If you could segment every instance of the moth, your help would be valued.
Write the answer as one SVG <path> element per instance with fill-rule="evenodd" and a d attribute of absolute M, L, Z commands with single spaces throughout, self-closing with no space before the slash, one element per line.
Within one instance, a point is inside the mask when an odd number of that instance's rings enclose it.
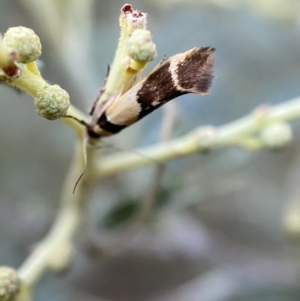
<path fill-rule="evenodd" d="M 171 100 L 179 96 L 189 93 L 193 93 L 201 95 L 207 94 L 213 80 L 213 74 L 212 70 L 214 63 L 214 58 L 215 48 L 211 47 L 195 47 L 183 53 L 177 54 L 171 57 L 166 61 L 162 61 L 154 68 L 150 74 L 135 85 L 125 93 L 120 96 L 113 98 L 104 105 L 100 100 L 101 92 L 94 103 L 90 113 L 92 117 L 91 124 L 84 121 L 76 120 L 86 126 L 87 130 L 88 138 L 97 139 L 113 135 L 118 133 L 122 130 L 141 119 Z M 76 183 L 75 188 L 84 173 L 85 170 Z M 102 91 L 106 88 L 104 84 Z M 68 117 L 75 118 L 71 116 L 65 116 Z"/>
<path fill-rule="evenodd" d="M 98 98 L 94 103 L 93 107 L 90 113 L 92 120 L 90 124 L 84 123 L 87 128 L 87 133 L 90 138 L 98 138 L 110 136 L 117 133 L 146 116 L 169 101 L 179 96 L 189 93 L 193 93 L 203 95 L 207 94 L 213 80 L 212 67 L 213 69 L 215 48 L 211 47 L 196 47 L 186 52 L 175 55 L 169 58 L 166 62 L 162 62 L 154 68 L 150 74 L 139 82 L 124 94 L 114 100 L 104 109 Z"/>

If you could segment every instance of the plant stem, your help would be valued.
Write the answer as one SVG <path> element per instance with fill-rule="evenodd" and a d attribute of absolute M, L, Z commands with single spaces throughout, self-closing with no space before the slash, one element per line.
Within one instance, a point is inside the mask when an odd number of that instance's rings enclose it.
<path fill-rule="evenodd" d="M 259 108 L 247 116 L 217 128 L 209 127 L 201 127 L 182 137 L 170 141 L 145 148 L 136 150 L 132 153 L 125 153 L 108 156 L 103 160 L 96 162 L 92 172 L 94 178 L 99 178 L 153 164 L 153 161 L 163 162 L 209 149 L 218 148 L 226 146 L 238 146 L 247 148 L 248 144 L 250 149 L 252 144 L 242 143 L 253 135 L 264 129 L 269 124 L 275 122 L 292 120 L 300 117 L 300 97 L 299 97 L 274 106 L 265 106 Z M 139 152 L 140 156 L 135 155 Z"/>
<path fill-rule="evenodd" d="M 48 234 L 37 246 L 19 269 L 19 275 L 23 282 L 24 286 L 30 290 L 45 270 L 49 269 L 49 263 L 59 252 L 61 246 L 66 243 L 70 244 L 74 235 L 81 224 L 83 213 L 83 206 L 88 195 L 91 186 L 90 182 L 85 181 L 84 177 L 78 186 L 75 194 L 72 194 L 73 188 L 76 181 L 84 168 L 84 164 L 82 154 L 83 143 L 78 140 L 71 165 L 63 190 L 61 198 L 61 207 L 55 222 L 54 223 Z M 94 150 L 89 148 L 89 158 L 94 158 L 93 154 Z"/>

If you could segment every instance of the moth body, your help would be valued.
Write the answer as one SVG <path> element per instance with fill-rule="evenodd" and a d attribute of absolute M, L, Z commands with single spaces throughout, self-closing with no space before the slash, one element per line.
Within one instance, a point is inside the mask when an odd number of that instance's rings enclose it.
<path fill-rule="evenodd" d="M 109 136 L 115 134 L 144 117 L 167 102 L 179 96 L 189 93 L 193 93 L 203 95 L 207 94 L 213 80 L 212 69 L 214 61 L 214 55 L 215 49 L 211 47 L 196 47 L 186 52 L 175 55 L 156 66 L 150 74 L 121 96 L 114 97 L 105 104 L 95 102 L 92 111 L 93 120 L 91 125 L 88 129 L 88 133 L 91 138 L 97 138 Z"/>

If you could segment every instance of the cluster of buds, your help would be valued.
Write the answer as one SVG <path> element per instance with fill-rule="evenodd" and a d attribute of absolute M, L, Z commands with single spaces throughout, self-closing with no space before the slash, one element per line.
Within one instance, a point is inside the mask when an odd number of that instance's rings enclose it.
<path fill-rule="evenodd" d="M 0 269 L 0 301 L 14 301 L 18 295 L 20 291 L 21 285 L 21 281 L 16 271 L 13 269 L 9 267 L 1 266 Z"/>
<path fill-rule="evenodd" d="M 25 27 L 20 26 L 18 27 L 13 27 L 8 29 L 3 38 L 0 36 L 0 80 L 5 83 L 23 90 L 29 94 L 34 98 L 34 103 L 37 113 L 44 118 L 52 120 L 63 117 L 65 116 L 70 105 L 69 97 L 68 93 L 57 85 L 50 85 L 42 78 L 36 64 L 37 59 L 41 56 L 42 48 L 40 40 L 33 30 Z"/>
<path fill-rule="evenodd" d="M 155 59 L 157 55 L 156 46 L 152 39 L 152 36 L 150 31 L 143 29 L 138 29 L 134 30 L 131 36 L 128 40 L 127 49 L 127 51 L 130 57 L 137 61 L 144 61 L 148 62 L 153 60 Z"/>
<path fill-rule="evenodd" d="M 271 150 L 280 150 L 284 148 L 291 143 L 293 136 L 291 126 L 286 122 L 278 122 L 280 121 L 269 124 L 261 131 L 260 137 L 265 147 Z"/>
<path fill-rule="evenodd" d="M 19 26 L 20 27 L 13 27 L 8 29 L 4 35 L 3 42 L 7 47 L 16 51 L 16 62 L 26 64 L 37 60 L 41 56 L 42 48 L 39 37 L 35 34 L 33 30 L 28 28 Z"/>

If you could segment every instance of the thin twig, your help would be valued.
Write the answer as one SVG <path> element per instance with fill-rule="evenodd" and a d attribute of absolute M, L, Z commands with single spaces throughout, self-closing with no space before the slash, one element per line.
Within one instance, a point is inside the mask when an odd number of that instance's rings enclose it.
<path fill-rule="evenodd" d="M 152 162 L 146 159 L 147 157 L 162 163 L 167 161 L 196 153 L 210 149 L 233 146 L 243 147 L 247 148 L 247 143 L 242 143 L 253 135 L 258 133 L 267 126 L 275 122 L 285 121 L 300 118 L 300 97 L 272 106 L 263 106 L 246 116 L 235 121 L 219 127 L 200 127 L 184 136 L 167 142 L 135 150 L 143 156 L 137 157 L 133 153 L 121 154 L 116 154 L 108 156 L 103 161 L 97 161 L 97 164 L 93 166 L 93 170 L 90 175 L 95 179 L 97 179 L 129 170 L 150 165 Z"/>
<path fill-rule="evenodd" d="M 61 207 L 54 223 L 48 234 L 37 246 L 25 261 L 19 269 L 19 274 L 25 287 L 30 289 L 40 277 L 44 271 L 50 268 L 49 261 L 53 262 L 53 258 L 59 253 L 60 247 L 66 243 L 71 244 L 74 235 L 81 224 L 83 215 L 82 209 L 88 194 L 91 184 L 83 179 L 77 189 L 76 194 L 72 194 L 73 186 L 84 167 L 84 163 L 82 157 L 82 142 L 79 140 L 76 147 L 70 170 L 65 183 L 61 199 Z M 89 154 L 89 158 L 93 158 L 94 149 L 88 147 Z"/>

